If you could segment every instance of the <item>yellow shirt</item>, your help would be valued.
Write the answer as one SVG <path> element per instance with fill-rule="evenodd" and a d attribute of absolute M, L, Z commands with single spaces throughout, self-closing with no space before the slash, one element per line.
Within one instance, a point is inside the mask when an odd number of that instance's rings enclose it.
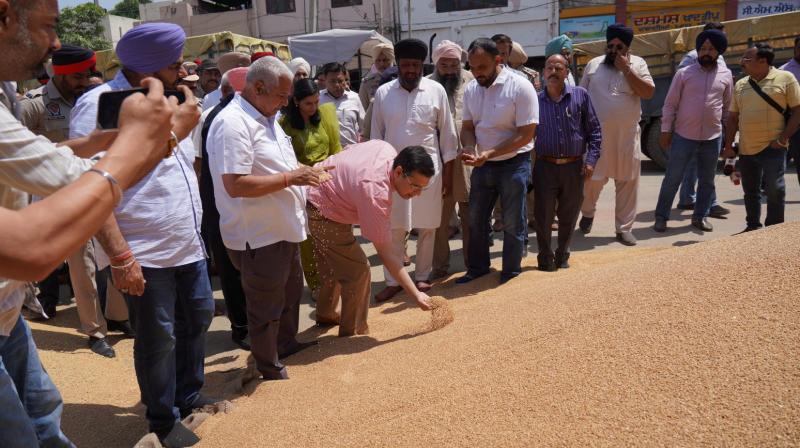
<path fill-rule="evenodd" d="M 750 77 L 747 76 L 736 83 L 730 111 L 739 114 L 740 150 L 740 155 L 754 155 L 759 153 L 781 134 L 785 128 L 785 119 L 779 112 L 765 101 L 749 84 Z M 771 67 L 765 78 L 758 82 L 759 87 L 781 107 L 790 109 L 800 105 L 800 86 L 792 73 Z"/>
<path fill-rule="evenodd" d="M 311 166 L 342 150 L 339 135 L 339 125 L 335 107 L 331 104 L 324 104 L 319 106 L 319 112 L 321 120 L 318 126 L 309 125 L 303 130 L 292 128 L 288 115 L 283 115 L 279 122 L 285 133 L 291 137 L 294 150 L 297 158 L 300 163 Z"/>

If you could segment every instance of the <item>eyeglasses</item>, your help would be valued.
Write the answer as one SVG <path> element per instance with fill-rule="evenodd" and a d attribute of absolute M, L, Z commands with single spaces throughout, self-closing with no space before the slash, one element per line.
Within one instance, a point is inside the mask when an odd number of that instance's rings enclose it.
<path fill-rule="evenodd" d="M 430 185 L 423 186 L 413 183 L 410 179 L 410 174 L 405 172 L 403 172 L 403 176 L 404 178 L 411 188 L 417 191 L 422 191 L 426 190 L 429 186 Z"/>
<path fill-rule="evenodd" d="M 607 49 L 612 50 L 617 49 L 615 50 L 620 51 L 624 50 L 625 47 L 621 44 L 608 44 L 607 47 Z"/>

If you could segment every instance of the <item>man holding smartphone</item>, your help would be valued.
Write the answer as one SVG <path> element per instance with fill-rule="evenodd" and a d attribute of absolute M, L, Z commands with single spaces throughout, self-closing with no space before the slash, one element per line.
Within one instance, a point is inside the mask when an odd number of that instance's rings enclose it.
<path fill-rule="evenodd" d="M 191 446 L 200 439 L 178 421 L 195 409 L 214 402 L 200 395 L 204 379 L 205 333 L 212 319 L 213 299 L 206 267 L 206 256 L 200 234 L 201 206 L 196 177 L 193 170 L 194 148 L 189 136 L 191 129 L 174 127 L 171 154 L 153 172 L 125 193 L 114 214 L 131 248 L 127 253 L 109 254 L 114 277 L 141 276 L 145 282 L 143 290 L 123 289 L 135 329 L 134 356 L 135 368 L 150 428 L 166 446 Z M 70 131 L 72 138 L 94 131 L 98 121 L 98 105 L 101 93 L 137 88 L 144 78 L 152 76 L 162 81 L 167 89 L 175 89 L 181 67 L 185 35 L 180 26 L 164 23 L 147 23 L 129 30 L 120 40 L 115 50 L 123 67 L 111 81 L 90 91 L 80 98 L 73 110 Z M 188 89 L 181 86 L 189 99 Z"/>

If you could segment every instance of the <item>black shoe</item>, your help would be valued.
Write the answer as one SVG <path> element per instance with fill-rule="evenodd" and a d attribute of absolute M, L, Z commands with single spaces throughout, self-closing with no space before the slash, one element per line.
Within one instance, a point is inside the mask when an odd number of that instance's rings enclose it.
<path fill-rule="evenodd" d="M 104 356 L 108 358 L 115 358 L 116 354 L 114 349 L 107 342 L 105 338 L 90 337 L 88 343 L 89 346 L 92 352 Z"/>
<path fill-rule="evenodd" d="M 749 232 L 761 229 L 763 227 L 761 226 L 749 226 L 745 228 L 742 233 L 747 232 Z"/>
<path fill-rule="evenodd" d="M 655 223 L 653 229 L 657 232 L 664 233 L 667 229 L 667 221 L 661 218 L 656 218 Z"/>
<path fill-rule="evenodd" d="M 553 272 L 557 271 L 558 268 L 554 262 L 549 262 L 551 263 L 539 263 L 538 266 L 538 270 L 545 272 Z"/>
<path fill-rule="evenodd" d="M 235 334 L 232 334 L 231 340 L 232 338 L 233 343 L 243 350 L 247 351 L 251 351 L 251 347 L 250 343 L 246 340 L 247 336 L 247 335 L 241 337 Z"/>
<path fill-rule="evenodd" d="M 476 274 L 478 275 L 468 273 L 463 276 L 456 279 L 455 282 L 457 284 L 465 284 L 470 282 L 489 273 L 488 270 L 487 272 L 480 274 Z"/>
<path fill-rule="evenodd" d="M 500 285 L 504 284 L 520 275 L 519 273 L 515 273 L 509 275 L 501 274 L 499 282 Z"/>
<path fill-rule="evenodd" d="M 715 205 L 711 207 L 709 212 L 709 216 L 715 218 L 721 218 L 730 213 L 730 210 L 726 208 L 719 205 Z"/>
<path fill-rule="evenodd" d="M 128 320 L 123 321 L 119 321 L 107 319 L 107 327 L 108 331 L 122 332 L 124 336 L 131 338 L 135 337 L 135 332 L 132 328 Z"/>
<path fill-rule="evenodd" d="M 678 204 L 677 207 L 678 209 L 683 210 L 694 210 L 695 206 L 695 203 L 690 203 L 692 204 Z"/>
<path fill-rule="evenodd" d="M 707 232 L 713 231 L 713 227 L 708 221 L 706 218 L 698 219 L 700 218 L 693 218 L 691 222 L 692 226 L 702 231 Z"/>
<path fill-rule="evenodd" d="M 164 447 L 165 448 L 180 448 L 192 446 L 198 443 L 200 440 L 198 436 L 180 422 L 176 422 L 170 431 L 163 437 L 159 436 L 159 440 Z"/>
<path fill-rule="evenodd" d="M 569 254 L 565 255 L 567 256 L 558 256 L 558 254 L 555 258 L 555 264 L 558 269 L 566 269 L 570 267 L 569 262 L 568 264 Z"/>
<path fill-rule="evenodd" d="M 187 408 L 181 408 L 180 411 L 181 420 L 192 414 L 194 410 L 200 410 L 206 406 L 210 406 L 221 402 L 225 400 L 221 399 L 209 397 L 202 394 L 199 394 L 197 399 Z"/>
<path fill-rule="evenodd" d="M 591 231 L 593 223 L 593 217 L 591 218 L 583 216 L 580 220 L 579 223 L 579 229 L 585 234 L 589 234 Z"/>
<path fill-rule="evenodd" d="M 292 348 L 282 353 L 279 353 L 279 359 L 284 359 L 305 349 L 319 344 L 319 341 L 314 340 L 314 341 L 305 342 L 299 343 Z"/>

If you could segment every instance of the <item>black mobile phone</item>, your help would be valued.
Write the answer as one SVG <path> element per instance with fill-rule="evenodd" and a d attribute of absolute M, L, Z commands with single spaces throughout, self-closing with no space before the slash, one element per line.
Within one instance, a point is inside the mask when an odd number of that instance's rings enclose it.
<path fill-rule="evenodd" d="M 146 96 L 149 89 L 141 88 L 137 88 L 126 90 L 105 92 L 99 95 L 97 121 L 100 129 L 118 129 L 119 112 L 123 101 L 129 96 L 135 93 L 140 92 Z M 167 90 L 163 93 L 166 97 L 175 96 L 178 100 L 179 104 L 185 102 L 185 96 L 183 92 L 175 90 Z"/>

